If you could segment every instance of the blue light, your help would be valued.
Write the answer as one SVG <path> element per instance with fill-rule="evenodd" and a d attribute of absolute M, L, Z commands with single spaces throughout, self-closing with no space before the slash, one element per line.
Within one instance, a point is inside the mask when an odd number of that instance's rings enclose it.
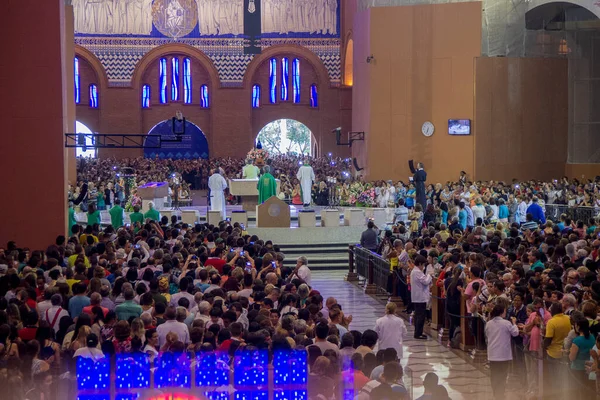
<path fill-rule="evenodd" d="M 300 103 L 300 67 L 300 60 L 296 58 L 293 62 L 292 66 L 293 88 L 293 99 L 294 103 Z"/>
<path fill-rule="evenodd" d="M 177 57 L 173 57 L 172 60 L 172 69 L 171 88 L 172 94 L 171 99 L 174 101 L 179 101 L 180 97 L 179 90 L 179 60 Z"/>
<path fill-rule="evenodd" d="M 284 57 L 281 61 L 282 68 L 281 91 L 281 100 L 284 101 L 288 101 L 289 97 L 288 96 L 288 90 L 289 68 L 289 62 L 288 58 Z"/>
<path fill-rule="evenodd" d="M 260 106 L 260 102 L 261 90 L 260 85 L 256 85 L 258 84 L 254 85 L 253 84 L 252 101 L 252 107 L 255 108 L 259 108 Z"/>
<path fill-rule="evenodd" d="M 207 386 L 225 386 L 230 384 L 230 378 L 229 359 L 227 354 L 219 353 L 208 353 L 198 352 L 196 355 L 195 385 L 200 387 Z"/>
<path fill-rule="evenodd" d="M 270 59 L 270 78 L 269 82 L 270 92 L 270 103 L 276 103 L 277 99 L 277 95 L 276 91 L 277 89 L 277 61 L 275 58 L 271 58 L 273 59 Z"/>
<path fill-rule="evenodd" d="M 80 103 L 81 92 L 80 87 L 80 76 L 79 61 L 78 57 L 74 57 L 74 100 L 76 104 Z"/>
<path fill-rule="evenodd" d="M 314 84 L 312 84 L 310 90 L 311 97 L 310 100 L 310 104 L 312 108 L 317 108 L 318 106 L 318 93 L 317 86 Z"/>
<path fill-rule="evenodd" d="M 76 370 L 77 386 L 79 390 L 98 389 L 107 389 L 110 385 L 110 359 L 104 359 L 94 362 L 94 360 L 81 357 L 79 357 L 76 362 Z"/>
<path fill-rule="evenodd" d="M 97 85 L 93 84 L 90 84 L 89 89 L 89 107 L 92 108 L 98 108 L 98 94 Z"/>
<path fill-rule="evenodd" d="M 149 108 L 150 106 L 151 93 L 151 89 L 150 85 L 144 85 L 142 89 L 142 108 Z"/>
<path fill-rule="evenodd" d="M 143 353 L 139 353 L 135 354 L 117 354 L 116 358 L 115 385 L 117 389 L 146 388 L 150 388 L 150 362 L 147 354 Z"/>
<path fill-rule="evenodd" d="M 249 386 L 266 385 L 268 380 L 268 352 L 265 350 L 257 350 L 253 351 L 244 351 L 235 355 L 234 364 L 234 383 L 235 387 L 242 386 Z"/>
<path fill-rule="evenodd" d="M 191 374 L 190 359 L 188 353 L 176 354 L 165 352 L 155 359 L 155 363 L 156 369 L 154 375 L 156 388 L 171 387 L 178 387 L 191 388 Z"/>
<path fill-rule="evenodd" d="M 201 97 L 201 108 L 209 108 L 210 104 L 209 97 L 208 85 L 202 85 L 200 89 Z"/>
<path fill-rule="evenodd" d="M 192 89 L 191 66 L 191 62 L 190 58 L 185 58 L 183 62 L 184 78 L 184 104 L 192 104 Z"/>
<path fill-rule="evenodd" d="M 167 104 L 167 62 L 166 58 L 161 58 L 159 65 L 159 76 L 160 98 L 160 104 Z"/>

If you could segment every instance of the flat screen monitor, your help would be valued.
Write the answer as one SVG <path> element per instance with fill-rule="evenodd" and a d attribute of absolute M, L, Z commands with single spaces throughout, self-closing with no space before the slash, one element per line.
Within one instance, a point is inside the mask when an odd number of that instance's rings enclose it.
<path fill-rule="evenodd" d="M 451 135 L 470 135 L 471 132 L 470 121 L 469 119 L 449 119 L 448 122 L 448 133 Z"/>

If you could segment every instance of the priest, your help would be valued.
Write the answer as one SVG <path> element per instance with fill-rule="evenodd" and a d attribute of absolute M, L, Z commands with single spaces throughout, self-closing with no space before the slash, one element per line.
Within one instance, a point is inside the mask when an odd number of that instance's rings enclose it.
<path fill-rule="evenodd" d="M 224 191 L 227 187 L 227 183 L 224 177 L 220 174 L 218 169 L 213 169 L 210 171 L 211 175 L 208 181 L 208 185 L 210 192 L 210 207 L 211 211 L 221 211 L 222 220 L 226 220 L 226 203 L 225 198 Z"/>
<path fill-rule="evenodd" d="M 258 203 L 261 204 L 271 197 L 277 195 L 277 186 L 275 178 L 270 174 L 271 168 L 267 165 L 262 168 L 263 173 L 259 179 L 257 187 L 258 191 L 259 197 Z"/>
<path fill-rule="evenodd" d="M 315 180 L 315 176 L 313 168 L 309 165 L 308 160 L 305 159 L 297 174 L 297 178 L 300 182 L 301 189 L 303 202 L 304 206 L 310 206 L 312 197 L 312 185 Z"/>

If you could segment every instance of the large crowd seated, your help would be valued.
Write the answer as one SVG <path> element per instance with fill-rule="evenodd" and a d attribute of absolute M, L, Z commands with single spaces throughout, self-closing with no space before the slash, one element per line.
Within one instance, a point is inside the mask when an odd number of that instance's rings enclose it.
<path fill-rule="evenodd" d="M 70 237 L 60 236 L 45 249 L 29 249 L 24 244 L 9 242 L 0 252 L 0 380 L 7 389 L 5 398 L 40 400 L 58 384 L 74 378 L 77 359 L 101 360 L 120 354 L 145 354 L 151 361 L 165 354 L 215 352 L 225 357 L 230 368 L 238 351 L 261 349 L 270 352 L 296 349 L 304 352 L 308 365 L 307 396 L 311 399 L 342 399 L 349 389 L 360 400 L 409 398 L 402 378 L 403 340 L 408 330 L 394 302 L 387 303 L 386 311 L 371 329 L 361 332 L 351 329 L 352 318 L 334 298 L 325 298 L 311 286 L 310 263 L 305 257 L 299 257 L 294 268 L 283 266 L 285 256 L 275 242 L 248 234 L 241 225 L 223 221 L 216 226 L 204 224 L 189 225 L 153 214 L 143 215 L 139 223 L 129 226 L 118 223 L 102 228 L 98 223 L 72 224 Z M 469 318 L 467 327 L 474 336 L 483 335 L 492 385 L 495 398 L 504 398 L 504 391 L 516 390 L 533 399 L 541 386 L 538 364 L 542 363 L 544 393 L 579 393 L 586 399 L 596 388 L 600 300 L 600 228 L 596 219 L 572 220 L 566 215 L 555 221 L 546 220 L 543 206 L 574 195 L 586 201 L 597 198 L 597 181 L 514 182 L 509 185 L 496 182 L 469 183 L 462 175 L 456 183 L 450 183 L 429 195 L 425 210 L 420 203 L 407 204 L 409 196 L 399 198 L 395 205 L 393 225 L 381 230 L 370 221 L 359 244 L 390 263 L 388 294 L 403 299 L 405 316 L 412 316 L 415 340 L 428 340 L 424 327 L 431 316 L 432 286 L 444 300 L 450 347 L 459 347 L 461 319 Z M 213 161 L 168 161 L 136 159 L 122 162 L 85 160 L 81 179 L 110 183 L 120 167 L 135 166 L 140 182 L 167 179 L 177 165 L 184 173 L 187 162 L 214 168 Z M 425 399 L 448 399 L 447 392 L 433 373 L 424 378 Z M 219 165 L 235 177 L 243 162 L 218 160 Z M 291 176 L 298 160 L 289 161 Z M 506 383 L 509 370 L 516 374 Z M 511 213 L 512 199 L 518 207 Z M 367 184 L 356 178 L 353 183 Z"/>

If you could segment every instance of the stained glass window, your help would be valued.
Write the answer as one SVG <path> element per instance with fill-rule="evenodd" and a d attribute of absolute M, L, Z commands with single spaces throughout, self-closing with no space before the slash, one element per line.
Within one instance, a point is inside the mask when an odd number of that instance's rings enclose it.
<path fill-rule="evenodd" d="M 209 108 L 210 103 L 209 99 L 209 95 L 208 86 L 206 85 L 202 85 L 200 89 L 201 101 L 201 107 L 204 108 Z"/>
<path fill-rule="evenodd" d="M 281 87 L 281 100 L 284 101 L 288 101 L 289 99 L 288 89 L 289 73 L 289 62 L 288 58 L 284 57 L 281 61 L 282 70 Z"/>
<path fill-rule="evenodd" d="M 149 108 L 150 106 L 151 93 L 151 89 L 150 85 L 144 85 L 142 88 L 142 108 Z"/>
<path fill-rule="evenodd" d="M 314 84 L 312 84 L 310 88 L 310 95 L 311 93 L 310 103 L 311 107 L 315 108 L 318 107 L 318 95 L 317 86 Z"/>
<path fill-rule="evenodd" d="M 261 89 L 259 85 L 255 84 L 253 87 L 252 94 L 252 107 L 254 108 L 258 108 L 260 107 L 260 103 Z"/>
<path fill-rule="evenodd" d="M 98 94 L 97 85 L 93 84 L 89 84 L 89 106 L 92 108 L 98 108 Z"/>
<path fill-rule="evenodd" d="M 160 104 L 167 104 L 167 59 L 163 57 L 160 61 L 159 75 L 160 95 Z"/>
<path fill-rule="evenodd" d="M 300 101 L 300 60 L 297 58 L 293 60 L 292 68 L 293 84 L 293 102 L 295 103 L 299 103 Z"/>
<path fill-rule="evenodd" d="M 276 103 L 277 99 L 277 95 L 276 91 L 277 85 L 277 60 L 273 57 L 270 61 L 270 100 L 271 103 Z"/>
<path fill-rule="evenodd" d="M 80 76 L 79 65 L 79 61 L 78 57 L 74 57 L 74 99 L 76 104 L 80 103 L 81 94 L 80 87 Z"/>
<path fill-rule="evenodd" d="M 184 80 L 184 104 L 192 104 L 192 89 L 191 66 L 191 61 L 189 58 L 185 58 L 183 62 Z"/>
<path fill-rule="evenodd" d="M 172 101 L 179 101 L 180 99 L 179 86 L 179 73 L 180 75 L 179 66 L 179 58 L 173 56 L 172 61 L 172 75 L 171 84 L 172 98 L 171 96 Z"/>

